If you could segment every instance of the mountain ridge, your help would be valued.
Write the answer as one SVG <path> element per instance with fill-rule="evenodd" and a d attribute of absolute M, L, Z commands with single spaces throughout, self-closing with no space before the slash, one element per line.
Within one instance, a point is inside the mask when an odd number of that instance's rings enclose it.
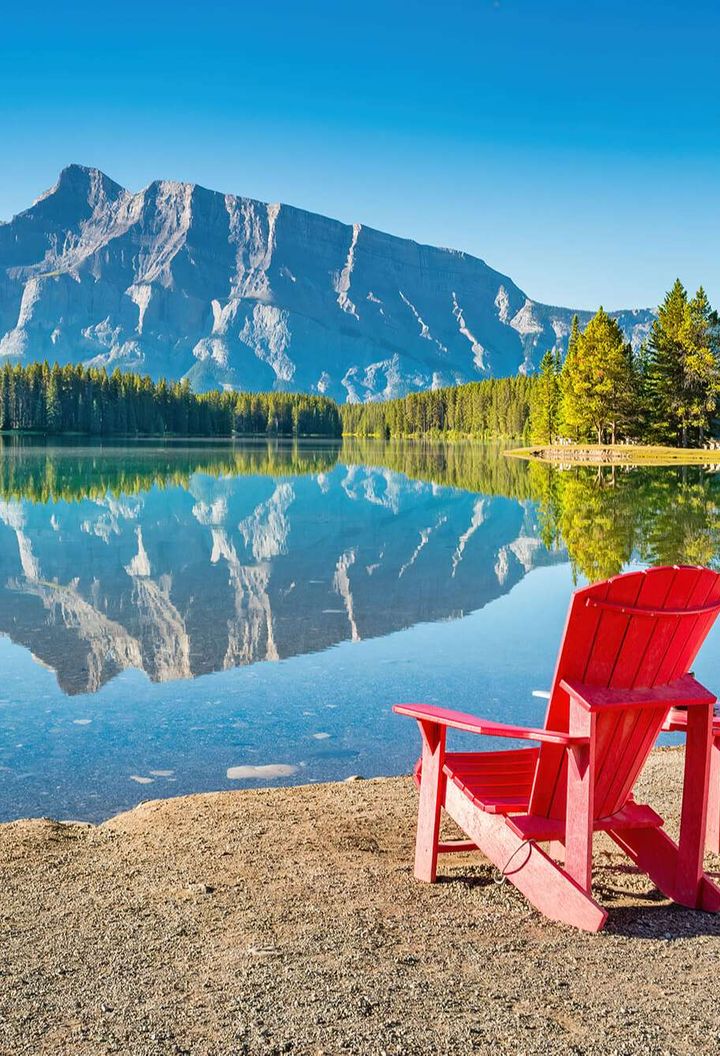
<path fill-rule="evenodd" d="M 320 392 L 345 402 L 389 398 L 433 387 L 534 370 L 547 347 L 565 348 L 574 310 L 534 302 L 511 279 L 465 251 L 425 245 L 359 224 L 346 224 L 297 207 L 226 194 L 185 182 L 156 180 L 138 192 L 129 191 L 96 168 L 71 165 L 62 170 L 55 184 L 28 208 L 0 226 L 0 356 L 24 362 L 40 359 L 140 370 L 155 377 L 188 378 L 199 392 L 212 387 Z M 613 312 L 635 346 L 644 338 L 655 316 L 648 308 Z M 592 313 L 577 312 L 583 323 Z"/>

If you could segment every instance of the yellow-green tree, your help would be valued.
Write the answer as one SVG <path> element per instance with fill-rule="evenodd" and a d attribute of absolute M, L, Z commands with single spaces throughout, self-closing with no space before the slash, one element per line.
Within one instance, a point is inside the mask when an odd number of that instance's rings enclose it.
<path fill-rule="evenodd" d="M 579 374 L 577 358 L 580 335 L 578 316 L 574 315 L 572 321 L 565 360 L 560 373 L 559 384 L 558 429 L 564 437 L 574 440 L 579 439 L 581 422 L 577 413 L 578 397 L 575 391 L 575 382 Z"/>
<path fill-rule="evenodd" d="M 561 430 L 569 437 L 582 440 L 594 435 L 599 443 L 608 441 L 615 443 L 619 435 L 630 435 L 637 396 L 632 352 L 619 325 L 601 307 L 581 333 L 574 319 L 568 352 L 561 375 L 561 399 L 560 422 Z"/>

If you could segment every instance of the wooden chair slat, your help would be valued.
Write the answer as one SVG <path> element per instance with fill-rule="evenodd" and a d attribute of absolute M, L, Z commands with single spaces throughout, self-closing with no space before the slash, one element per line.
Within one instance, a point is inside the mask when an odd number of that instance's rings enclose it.
<path fill-rule="evenodd" d="M 661 729 L 667 709 L 663 708 L 647 709 L 627 713 L 626 728 L 619 736 L 616 732 L 616 743 L 621 746 L 619 757 L 616 761 L 611 752 L 608 756 L 604 767 L 598 770 L 596 789 L 596 810 L 599 816 L 605 816 L 613 814 L 624 805 L 633 786 Z"/>
<path fill-rule="evenodd" d="M 691 667 L 702 644 L 715 621 L 716 616 L 709 612 L 698 617 L 693 628 L 693 632 L 688 638 L 684 647 L 679 653 L 675 668 L 670 675 L 671 680 L 677 677 L 675 672 L 681 673 Z M 706 601 L 712 605 L 720 603 L 720 578 L 713 573 L 710 583 L 710 587 Z"/>
<path fill-rule="evenodd" d="M 644 652 L 639 658 L 639 663 L 634 679 L 634 685 L 643 686 L 651 686 L 657 684 L 660 680 L 659 676 L 661 668 L 668 655 L 672 656 L 673 662 L 677 659 L 678 653 L 675 641 L 679 618 L 666 620 L 656 619 L 654 632 Z M 664 604 L 669 608 L 676 608 L 691 604 L 695 586 L 701 579 L 703 570 L 679 568 L 673 578 Z"/>
<path fill-rule="evenodd" d="M 641 661 L 655 632 L 657 621 L 656 617 L 631 621 L 608 685 L 614 688 L 630 688 L 640 684 L 636 680 Z M 656 610 L 665 602 L 675 574 L 670 574 L 664 569 L 652 569 L 645 575 L 637 599 L 637 604 Z"/>
<path fill-rule="evenodd" d="M 568 730 L 569 700 L 565 691 L 560 688 L 561 677 L 582 679 L 585 674 L 586 643 L 593 640 L 601 619 L 601 612 L 597 609 L 591 609 L 583 605 L 577 606 L 574 598 L 569 608 L 546 714 L 546 725 L 559 730 Z M 531 798 L 535 813 L 545 814 L 551 802 L 560 773 L 565 761 L 564 749 L 550 746 L 550 751 L 545 753 L 543 770 L 549 774 L 555 774 L 555 781 L 545 780 L 545 774 L 536 773 Z M 598 591 L 599 596 L 605 596 L 609 586 L 606 582 Z"/>
<path fill-rule="evenodd" d="M 671 645 L 659 666 L 656 675 L 656 682 L 660 683 L 672 680 L 674 671 L 681 669 L 684 657 L 695 653 L 699 647 L 698 630 L 703 618 L 694 614 L 689 614 L 676 619 L 675 633 Z M 710 593 L 717 577 L 710 569 L 703 569 L 689 596 L 689 607 L 703 605 Z"/>

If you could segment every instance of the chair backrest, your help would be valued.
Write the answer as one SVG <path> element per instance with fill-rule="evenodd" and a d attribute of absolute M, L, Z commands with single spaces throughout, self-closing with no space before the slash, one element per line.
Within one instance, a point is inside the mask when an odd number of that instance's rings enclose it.
<path fill-rule="evenodd" d="M 624 574 L 575 592 L 570 605 L 551 690 L 546 720 L 547 729 L 569 730 L 569 697 L 559 684 L 563 679 L 618 689 L 649 688 L 664 685 L 688 672 L 720 609 L 720 574 L 709 569 L 695 566 L 671 566 Z M 656 706 L 608 711 L 597 715 L 595 729 L 595 818 L 609 817 L 623 806 L 661 729 L 667 708 Z M 531 813 L 561 819 L 565 814 L 567 760 L 564 749 L 544 743 L 540 751 L 529 807 Z"/>

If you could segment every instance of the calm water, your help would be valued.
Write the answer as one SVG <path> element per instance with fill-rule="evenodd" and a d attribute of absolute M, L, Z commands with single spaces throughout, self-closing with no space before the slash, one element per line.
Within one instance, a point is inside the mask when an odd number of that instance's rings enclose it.
<path fill-rule="evenodd" d="M 572 585 L 640 564 L 683 561 L 714 563 L 720 551 L 720 478 L 700 468 L 561 472 L 506 459 L 498 449 L 476 445 L 356 444 L 342 446 L 220 445 L 49 447 L 5 443 L 0 457 L 0 818 L 44 815 L 97 820 L 145 799 L 191 792 L 407 772 L 418 751 L 415 725 L 390 714 L 391 703 L 412 698 L 481 712 L 491 718 L 540 722 L 545 706 L 531 691 L 548 685 Z M 718 686 L 720 636 L 714 632 L 697 665 L 698 676 Z"/>

